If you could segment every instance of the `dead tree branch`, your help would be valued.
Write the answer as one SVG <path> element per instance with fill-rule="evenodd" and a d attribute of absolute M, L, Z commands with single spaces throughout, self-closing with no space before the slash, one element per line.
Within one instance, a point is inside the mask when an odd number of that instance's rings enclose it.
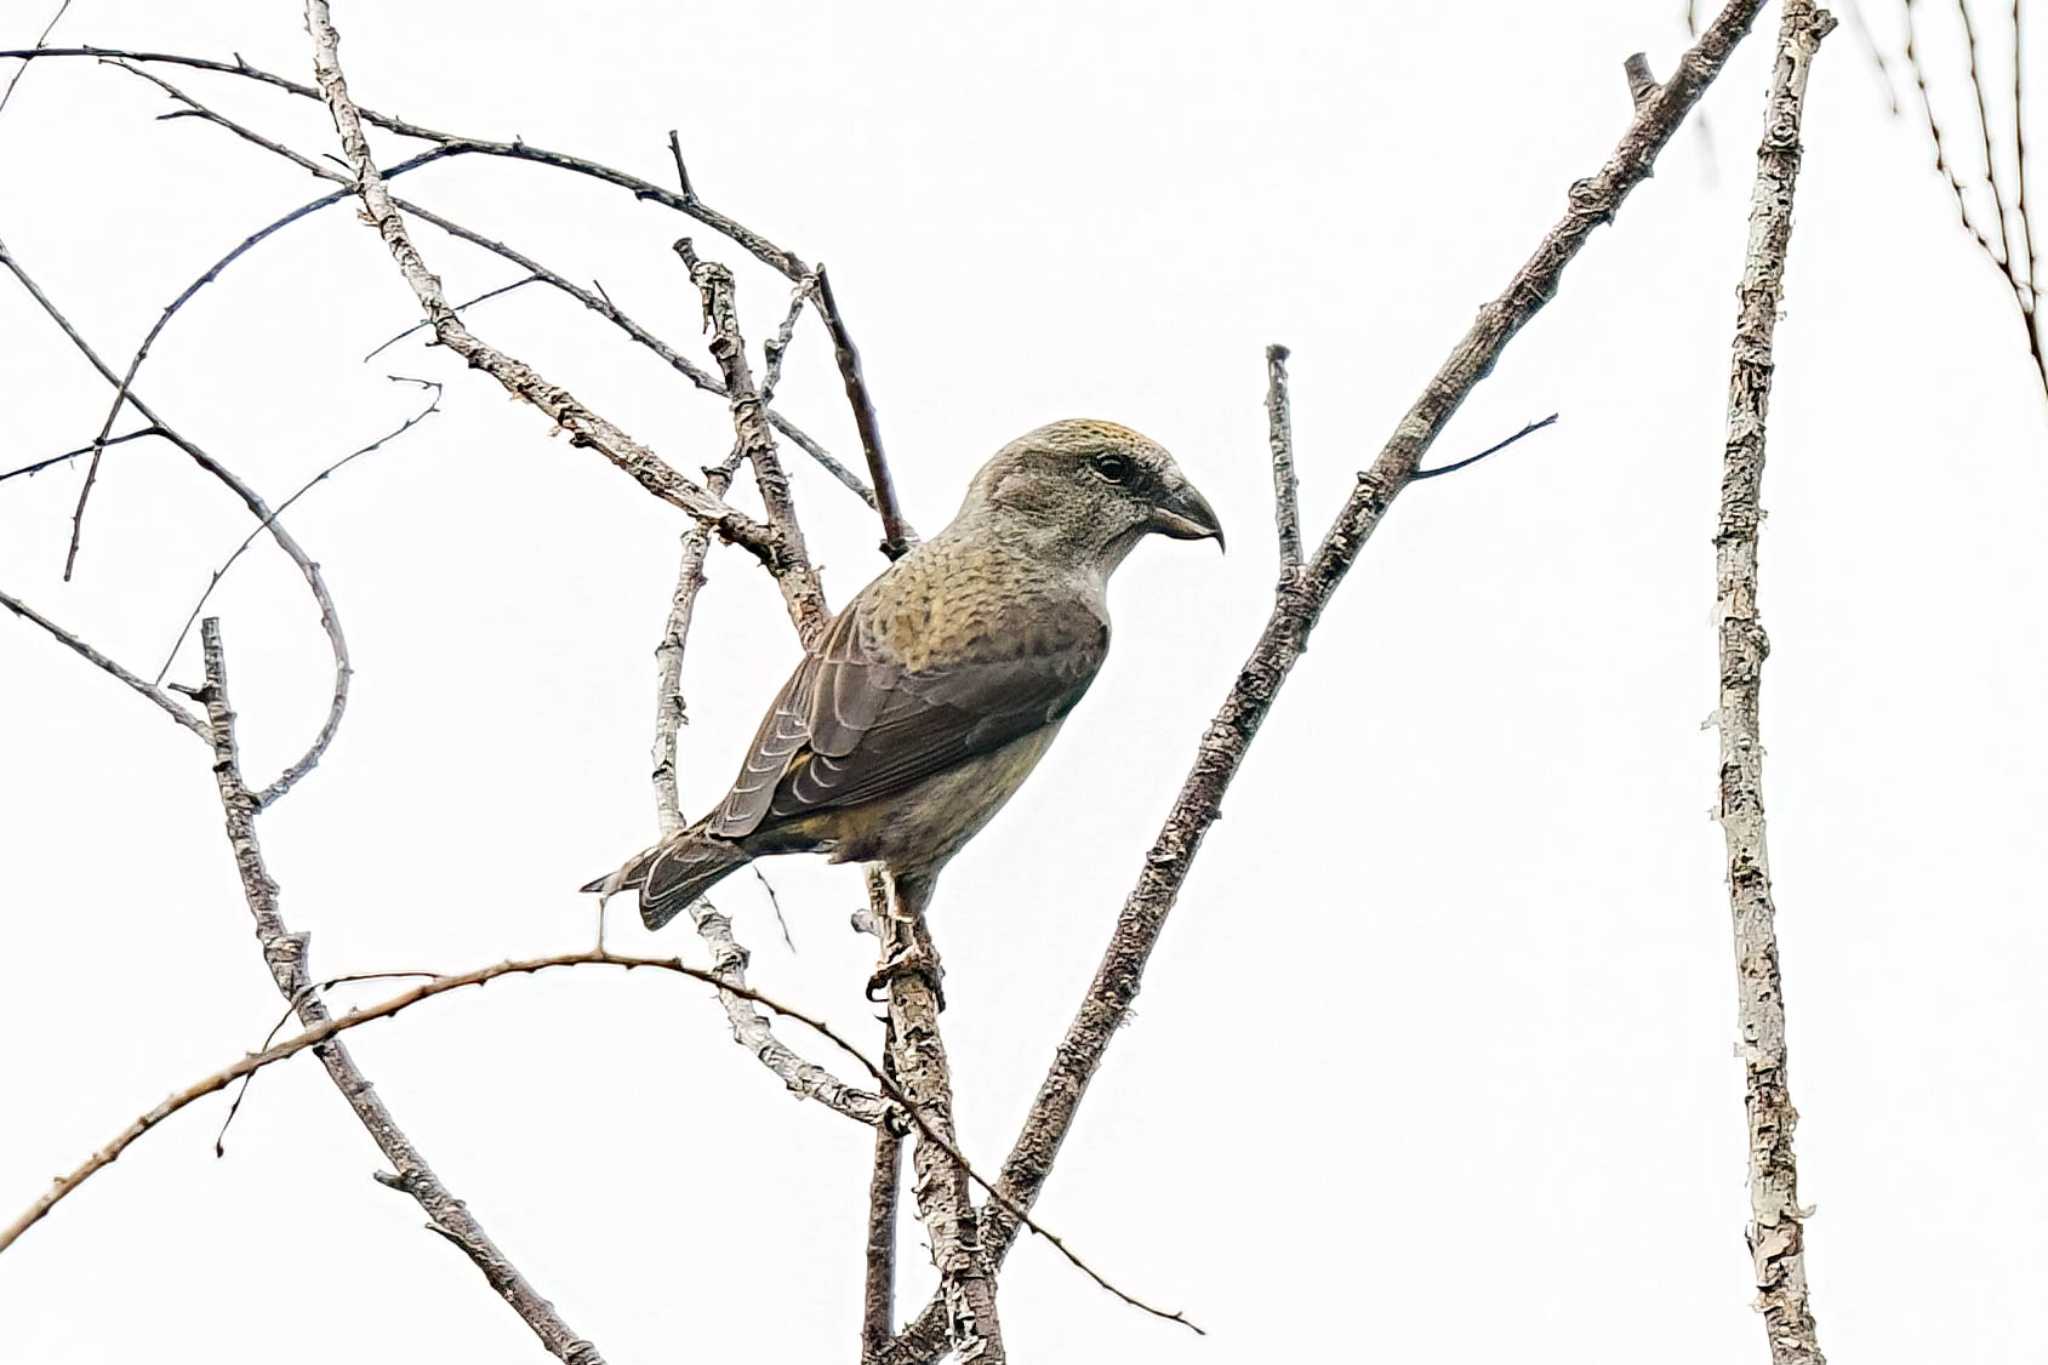
<path fill-rule="evenodd" d="M 11 595 L 0 591 L 0 604 L 15 615 L 36 625 L 91 664 L 114 677 L 161 709 L 179 724 L 205 740 L 211 740 L 205 724 L 161 689 L 130 671 L 75 635 L 67 631 Z"/>
<path fill-rule="evenodd" d="M 752 375 L 735 308 L 735 282 L 728 267 L 699 259 L 687 237 L 673 244 L 702 297 L 704 325 L 711 334 L 710 348 L 723 376 L 739 449 L 752 468 L 769 523 L 780 540 L 783 552 L 780 564 L 769 566 L 803 642 L 808 649 L 822 634 L 831 616 L 815 569 L 811 565 L 786 474 L 781 465 Z"/>
<path fill-rule="evenodd" d="M 1314 626 L 1391 502 L 1409 482 L 1423 455 L 1521 328 L 1555 295 L 1565 269 L 1601 225 L 1611 222 L 1627 195 L 1649 175 L 1657 156 L 1718 74 L 1762 7 L 1762 0 L 1731 0 L 1713 20 L 1653 99 L 1644 100 L 1605 166 L 1569 189 L 1566 210 L 1498 298 L 1484 307 L 1359 481 L 1295 586 L 1276 595 L 1274 609 L 1222 706 L 1202 738 L 1195 761 L 1117 921 L 1113 937 L 1004 1167 L 1001 1189 L 1016 1205 L 1028 1209 L 1042 1189 L 1092 1079 L 1139 991 L 1143 973 L 1221 800 Z M 892 1361 L 932 1361 L 947 1349 L 945 1304 L 936 1298 L 899 1337 Z M 984 1245 L 997 1265 L 1015 1240 L 1010 1217 L 997 1209 L 984 1225 Z"/>
<path fill-rule="evenodd" d="M 386 244 L 403 277 L 432 323 L 437 341 L 500 383 L 508 392 L 535 406 L 571 436 L 572 444 L 595 449 L 648 490 L 749 551 L 775 571 L 783 567 L 787 551 L 774 529 L 752 520 L 677 472 L 654 452 L 528 366 L 470 333 L 447 301 L 440 280 L 427 268 L 371 155 L 363 129 L 363 119 L 349 95 L 338 57 L 339 38 L 324 0 L 306 0 L 306 16 L 314 47 L 316 79 L 330 109 L 369 221 Z"/>
<path fill-rule="evenodd" d="M 944 1307 L 946 1339 L 961 1360 L 1000 1365 L 1007 1359 L 996 1303 L 995 1266 L 982 1240 L 982 1213 L 974 1204 L 965 1163 L 954 1158 L 953 1099 L 949 1064 L 938 1026 L 940 1002 L 935 982 L 941 970 L 923 915 L 924 905 L 908 902 L 893 885 L 889 914 L 881 938 L 885 962 L 916 958 L 923 968 L 894 971 L 889 980 L 886 1034 L 890 1062 L 921 1132 L 912 1156 L 914 1197 L 929 1238 L 932 1259 L 940 1274 L 939 1301 Z"/>
<path fill-rule="evenodd" d="M 864 377 L 860 357 L 838 307 L 824 264 L 817 267 L 815 302 L 829 332 L 849 404 L 853 412 L 883 526 L 882 552 L 891 560 L 899 558 L 915 543 L 915 536 L 903 519 L 882 443 L 877 415 Z"/>
<path fill-rule="evenodd" d="M 412 1197 L 427 1214 L 433 1227 L 462 1250 L 553 1355 L 572 1365 L 600 1365 L 602 1358 L 595 1345 L 575 1334 L 486 1233 L 466 1203 L 451 1194 L 404 1132 L 342 1043 L 334 1040 L 315 1051 L 331 1079 L 396 1173 L 384 1182 Z M 349 1024 L 331 1017 L 309 967 L 310 934 L 290 932 L 279 911 L 279 887 L 267 870 L 254 826 L 259 804 L 242 780 L 221 632 L 216 617 L 201 623 L 207 683 L 199 696 L 206 708 L 215 756 L 214 768 L 229 839 L 262 952 L 277 987 L 306 1029 L 337 1032 Z"/>
<path fill-rule="evenodd" d="M 256 796 L 259 809 L 275 802 L 316 766 L 337 732 L 346 708 L 352 669 L 339 615 L 318 564 L 302 549 L 265 501 L 240 477 L 170 425 L 130 387 L 124 391 L 125 400 L 147 422 L 203 470 L 233 492 L 299 570 L 319 610 L 321 627 L 328 641 L 334 665 L 334 682 L 327 714 L 305 753 Z M 122 381 L 49 298 L 1 240 L 0 265 L 6 267 L 92 366 L 108 381 L 120 388 Z"/>
<path fill-rule="evenodd" d="M 1808 0 L 1784 0 L 1778 48 L 1758 154 L 1731 367 L 1725 457 L 1716 548 L 1719 667 L 1719 816 L 1725 837 L 1730 901 L 1733 918 L 1748 1137 L 1751 1217 L 1747 1235 L 1773 1365 L 1825 1365 L 1809 1305 L 1793 1139 L 1797 1118 L 1789 1090 L 1784 1007 L 1765 832 L 1759 706 L 1761 671 L 1769 645 L 1757 611 L 1757 558 L 1768 409 L 1774 369 L 1773 346 L 1791 232 L 1804 100 L 1812 59 L 1836 20 Z"/>

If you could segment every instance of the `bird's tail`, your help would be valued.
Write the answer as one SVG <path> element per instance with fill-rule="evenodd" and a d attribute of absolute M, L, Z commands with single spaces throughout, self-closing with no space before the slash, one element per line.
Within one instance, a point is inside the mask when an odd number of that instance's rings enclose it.
<path fill-rule="evenodd" d="M 693 831 L 685 831 L 635 856 L 618 870 L 584 885 L 581 891 L 608 895 L 627 890 L 637 890 L 641 917 L 648 928 L 658 930 L 732 872 L 752 861 L 751 856 L 734 843 Z"/>

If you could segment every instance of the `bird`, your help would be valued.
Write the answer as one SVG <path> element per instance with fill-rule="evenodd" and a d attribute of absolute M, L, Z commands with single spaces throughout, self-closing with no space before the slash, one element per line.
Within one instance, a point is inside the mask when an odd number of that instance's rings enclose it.
<path fill-rule="evenodd" d="M 834 862 L 883 863 L 893 882 L 898 916 L 921 918 L 944 866 L 1004 805 L 1032 772 L 1103 666 L 1111 640 L 1106 591 L 1111 574 L 1147 535 L 1225 543 L 1216 513 L 1164 447 L 1129 428 L 1107 421 L 1070 419 L 1040 427 L 1003 446 L 976 474 L 952 523 L 890 564 L 832 619 L 770 704 L 727 795 L 708 814 L 581 888 L 604 897 L 635 890 L 644 925 L 658 930 L 730 874 L 763 856 L 820 852 Z"/>

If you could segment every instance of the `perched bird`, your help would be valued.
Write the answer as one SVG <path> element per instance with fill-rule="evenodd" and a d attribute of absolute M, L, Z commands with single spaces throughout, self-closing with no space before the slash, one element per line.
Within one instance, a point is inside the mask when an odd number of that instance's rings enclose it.
<path fill-rule="evenodd" d="M 637 889 L 643 922 L 658 929 L 731 873 L 763 855 L 817 851 L 833 860 L 885 863 L 905 912 L 921 913 L 943 866 L 1008 800 L 1034 768 L 1104 662 L 1110 641 L 1105 589 L 1111 573 L 1146 534 L 1224 541 L 1215 513 L 1164 448 L 1128 428 L 1101 421 L 1067 420 L 1039 428 L 1005 446 L 978 472 L 953 523 L 887 568 L 838 614 L 777 695 L 728 794 L 713 812 L 581 889 L 606 895 Z"/>

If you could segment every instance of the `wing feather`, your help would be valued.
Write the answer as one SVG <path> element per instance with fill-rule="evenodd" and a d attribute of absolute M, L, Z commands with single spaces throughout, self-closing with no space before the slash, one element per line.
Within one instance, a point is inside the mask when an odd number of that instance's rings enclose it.
<path fill-rule="evenodd" d="M 989 752 L 1062 718 L 1084 695 L 1107 652 L 1108 628 L 1090 612 L 1078 613 L 1068 629 L 1033 632 L 1031 639 L 996 633 L 961 660 L 916 671 L 904 667 L 861 623 L 858 600 L 834 621 L 826 636 L 786 683 L 760 729 L 728 798 L 709 824 L 709 833 L 734 840 L 772 823 L 888 797 L 977 754 Z"/>

